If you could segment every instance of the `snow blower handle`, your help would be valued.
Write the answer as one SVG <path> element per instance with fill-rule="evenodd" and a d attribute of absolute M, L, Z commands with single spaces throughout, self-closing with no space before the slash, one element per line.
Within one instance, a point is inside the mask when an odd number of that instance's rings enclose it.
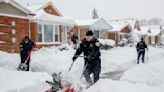
<path fill-rule="evenodd" d="M 68 71 L 70 71 L 73 66 L 74 62 L 74 60 L 71 65 L 72 66 L 70 66 Z M 86 58 L 86 56 L 75 55 L 74 57 L 82 57 Z"/>
<path fill-rule="evenodd" d="M 74 63 L 74 60 L 69 68 L 69 72 L 70 71 Z"/>

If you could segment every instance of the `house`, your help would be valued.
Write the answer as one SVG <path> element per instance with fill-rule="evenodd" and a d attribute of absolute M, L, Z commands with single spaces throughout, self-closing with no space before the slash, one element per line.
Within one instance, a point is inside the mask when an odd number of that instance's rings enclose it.
<path fill-rule="evenodd" d="M 161 31 L 160 44 L 164 45 L 164 26 L 162 26 L 159 28 L 163 31 Z"/>
<path fill-rule="evenodd" d="M 92 30 L 94 32 L 94 36 L 97 38 L 102 38 L 100 39 L 105 38 L 107 37 L 105 37 L 106 35 L 106 31 L 112 29 L 112 27 L 107 23 L 105 19 L 101 18 L 97 19 L 93 19 L 83 20 L 75 20 L 76 25 L 72 31 L 75 33 L 77 33 L 79 40 L 80 41 L 84 38 L 86 33 L 88 30 Z"/>
<path fill-rule="evenodd" d="M 141 26 L 141 30 L 139 31 L 135 31 L 136 34 L 138 34 L 139 38 L 144 37 L 144 39 L 146 43 L 146 44 L 151 45 L 160 44 L 161 42 L 161 38 L 163 34 L 162 35 L 162 30 L 160 26 L 161 25 L 151 25 L 149 26 Z"/>
<path fill-rule="evenodd" d="M 0 0 L 0 46 L 0 50 L 6 51 L 9 52 L 18 52 L 19 50 L 19 42 L 23 39 L 25 35 L 28 35 L 33 41 L 37 42 L 38 49 L 39 48 L 43 46 L 48 46 L 57 45 L 67 41 L 67 31 L 69 31 L 74 25 L 75 24 L 73 20 L 70 19 L 63 16 L 50 0 Z"/>
<path fill-rule="evenodd" d="M 119 42 L 123 40 L 124 40 L 128 41 L 129 39 L 129 37 L 130 39 L 134 30 L 138 30 L 139 31 L 140 30 L 140 26 L 138 20 L 136 19 L 123 19 L 119 20 L 111 20 L 107 22 L 114 28 L 112 30 L 108 30 L 108 39 L 111 39 L 115 41 L 117 46 Z"/>

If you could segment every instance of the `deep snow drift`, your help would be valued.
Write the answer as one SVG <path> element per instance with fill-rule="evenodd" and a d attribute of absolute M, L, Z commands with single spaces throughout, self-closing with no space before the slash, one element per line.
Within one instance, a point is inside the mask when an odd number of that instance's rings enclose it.
<path fill-rule="evenodd" d="M 135 48 L 136 47 L 117 47 L 107 51 L 103 50 L 101 51 L 102 57 L 101 55 L 102 61 L 102 68 L 101 79 L 94 85 L 87 90 L 84 90 L 84 92 L 139 92 L 137 91 L 144 92 L 163 92 L 164 88 L 164 67 L 163 69 L 164 63 L 164 53 L 164 49 L 160 48 L 156 48 L 150 47 L 149 50 L 149 58 L 148 62 L 146 59 L 146 64 L 137 65 L 136 62 L 136 58 L 137 54 Z M 74 64 L 71 71 L 69 72 L 68 73 L 68 68 L 69 68 L 72 62 L 72 56 L 74 55 L 75 51 L 70 47 L 66 44 L 63 45 L 59 47 L 43 48 L 38 51 L 36 51 L 32 53 L 31 62 L 31 71 L 33 72 L 20 72 L 16 71 L 16 67 L 17 68 L 20 61 L 20 58 L 18 54 L 9 54 L 4 52 L 0 52 L 0 74 L 2 74 L 2 76 L 0 76 L 0 90 L 2 90 L 2 92 L 38 92 L 43 92 L 48 86 L 45 82 L 45 80 L 51 80 L 51 76 L 49 74 L 55 72 L 57 73 L 62 72 L 64 77 L 69 80 L 75 85 L 78 83 L 83 69 L 83 58 L 78 58 Z M 118 75 L 113 75 L 113 74 L 118 72 L 119 70 L 120 74 Z M 110 80 L 112 79 L 118 79 L 116 80 Z M 62 50 L 65 49 L 67 50 Z M 146 56 L 147 58 L 147 53 Z"/>

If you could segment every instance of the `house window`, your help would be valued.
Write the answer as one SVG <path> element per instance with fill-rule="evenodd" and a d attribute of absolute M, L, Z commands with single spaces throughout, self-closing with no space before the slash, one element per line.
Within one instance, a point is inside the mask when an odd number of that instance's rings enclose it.
<path fill-rule="evenodd" d="M 40 24 L 39 23 L 38 30 L 38 42 L 59 42 L 59 26 L 54 25 Z"/>
<path fill-rule="evenodd" d="M 53 25 L 44 25 L 44 42 L 53 42 Z"/>
<path fill-rule="evenodd" d="M 43 25 L 39 24 L 38 37 L 38 42 L 42 42 L 42 26 Z"/>
<path fill-rule="evenodd" d="M 100 37 L 100 33 L 99 30 L 94 30 L 94 35 L 97 39 L 98 38 Z"/>
<path fill-rule="evenodd" d="M 59 28 L 60 27 L 56 26 L 54 28 L 54 34 L 55 42 L 59 42 Z"/>

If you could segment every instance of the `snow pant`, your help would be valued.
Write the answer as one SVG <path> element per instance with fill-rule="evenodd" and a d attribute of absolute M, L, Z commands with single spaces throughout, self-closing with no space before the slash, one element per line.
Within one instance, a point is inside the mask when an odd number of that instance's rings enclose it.
<path fill-rule="evenodd" d="M 91 74 L 93 73 L 93 79 L 94 83 L 98 81 L 100 77 L 99 77 L 101 70 L 101 61 L 99 57 L 98 59 L 96 59 L 93 61 L 87 62 L 86 60 L 85 65 L 85 69 L 83 73 L 84 76 L 87 82 L 92 83 L 92 81 L 90 75 Z"/>
<path fill-rule="evenodd" d="M 21 63 L 25 63 L 26 59 L 27 59 L 28 55 L 27 53 L 20 53 L 21 59 Z M 27 64 L 27 70 L 25 71 L 29 71 L 30 65 L 30 57 L 27 61 L 26 66 Z"/>
<path fill-rule="evenodd" d="M 144 63 L 145 51 L 138 51 L 138 55 L 137 62 L 139 64 L 140 57 L 142 56 L 142 62 Z"/>

